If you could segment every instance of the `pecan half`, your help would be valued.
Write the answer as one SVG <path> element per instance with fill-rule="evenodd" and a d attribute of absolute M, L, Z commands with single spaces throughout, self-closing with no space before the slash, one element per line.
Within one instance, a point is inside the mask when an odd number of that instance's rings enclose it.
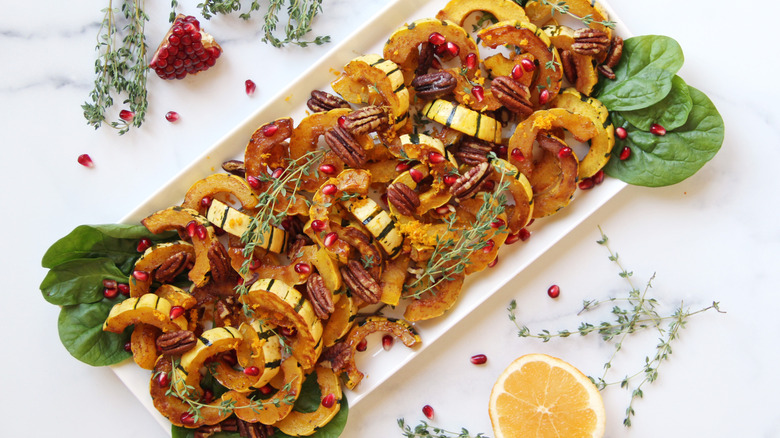
<path fill-rule="evenodd" d="M 561 60 L 563 72 L 566 79 L 570 84 L 576 84 L 577 75 L 576 66 L 574 60 L 574 56 L 570 50 L 561 50 L 560 53 Z"/>
<path fill-rule="evenodd" d="M 332 297 L 332 294 L 325 284 L 323 279 L 320 274 L 314 273 L 309 276 L 306 285 L 307 296 L 318 318 L 323 319 L 328 319 L 335 309 Z"/>
<path fill-rule="evenodd" d="M 608 78 L 609 79 L 614 80 L 616 79 L 616 75 L 612 69 L 608 66 L 606 64 L 602 64 L 597 67 L 597 71 L 602 75 Z"/>
<path fill-rule="evenodd" d="M 492 81 L 491 88 L 495 97 L 508 109 L 513 112 L 520 114 L 524 116 L 530 115 L 533 111 L 533 107 L 530 101 L 530 91 L 528 87 L 516 81 L 508 76 L 499 76 Z"/>
<path fill-rule="evenodd" d="M 343 280 L 354 294 L 363 301 L 369 304 L 374 304 L 378 302 L 381 295 L 381 290 L 378 283 L 365 269 L 360 262 L 351 259 L 347 265 L 340 268 Z"/>
<path fill-rule="evenodd" d="M 431 67 L 433 63 L 435 52 L 434 45 L 429 42 L 425 42 L 420 45 L 420 49 L 418 61 L 418 65 L 415 71 L 415 75 L 419 76 L 426 74 Z"/>
<path fill-rule="evenodd" d="M 356 136 L 375 131 L 380 127 L 388 123 L 388 117 L 386 112 L 383 108 L 376 106 L 368 106 L 352 112 L 344 117 L 344 126 L 351 134 Z"/>
<path fill-rule="evenodd" d="M 154 279 L 161 283 L 169 283 L 173 282 L 175 278 L 185 270 L 192 266 L 194 262 L 194 255 L 186 251 L 180 251 L 167 258 L 156 270 L 154 274 Z"/>
<path fill-rule="evenodd" d="M 417 95 L 424 99 L 434 99 L 448 94 L 454 90 L 457 85 L 457 80 L 453 75 L 446 71 L 436 71 L 438 72 L 429 73 L 417 76 L 410 85 L 415 89 Z"/>
<path fill-rule="evenodd" d="M 211 277 L 216 283 L 233 282 L 237 279 L 237 274 L 232 267 L 229 256 L 226 249 L 220 242 L 215 240 L 209 248 L 207 252 L 207 257 L 210 263 L 211 271 Z"/>
<path fill-rule="evenodd" d="M 340 126 L 336 126 L 324 135 L 325 142 L 329 145 L 330 149 L 349 166 L 353 168 L 359 168 L 365 165 L 367 161 L 367 157 L 366 153 L 362 147 L 346 129 Z"/>
<path fill-rule="evenodd" d="M 574 31 L 574 41 L 571 46 L 571 50 L 578 54 L 590 56 L 595 56 L 609 49 L 610 41 L 605 31 L 589 28 L 581 28 Z"/>
<path fill-rule="evenodd" d="M 340 238 L 354 248 L 361 256 L 361 263 L 368 273 L 374 278 L 378 280 L 381 274 L 381 268 L 383 260 L 383 255 L 375 244 L 373 238 L 354 226 L 347 226 L 339 235 Z"/>
<path fill-rule="evenodd" d="M 260 423 L 251 423 L 237 418 L 237 431 L 242 438 L 267 438 L 271 437 L 274 432 L 271 427 Z"/>
<path fill-rule="evenodd" d="M 307 102 L 307 107 L 314 112 L 323 112 L 339 108 L 351 108 L 348 102 L 339 97 L 323 91 L 317 90 L 312 90 L 310 99 Z"/>
<path fill-rule="evenodd" d="M 493 145 L 486 141 L 473 137 L 464 137 L 459 144 L 458 150 L 455 154 L 455 157 L 461 162 L 471 166 L 475 166 L 488 161 L 487 154 L 493 150 Z"/>
<path fill-rule="evenodd" d="M 468 198 L 476 193 L 479 189 L 479 188 L 492 171 L 492 167 L 489 162 L 485 162 L 473 167 L 457 179 L 450 188 L 450 192 L 456 197 L 460 199 Z"/>
<path fill-rule="evenodd" d="M 609 51 L 605 59 L 604 64 L 611 69 L 614 69 L 618 64 L 622 56 L 623 48 L 623 39 L 618 36 L 614 36 L 611 42 L 610 46 Z"/>
<path fill-rule="evenodd" d="M 222 163 L 222 169 L 229 173 L 242 177 L 245 177 L 246 173 L 245 166 L 245 162 L 238 160 L 229 160 Z"/>
<path fill-rule="evenodd" d="M 399 182 L 388 186 L 387 193 L 388 202 L 392 204 L 403 216 L 413 216 L 420 205 L 420 199 L 416 192 L 405 184 Z"/>
<path fill-rule="evenodd" d="M 179 330 L 161 334 L 156 340 L 156 345 L 162 354 L 169 355 L 180 355 L 192 349 L 196 344 L 197 340 L 195 335 L 192 331 L 186 330 Z"/>

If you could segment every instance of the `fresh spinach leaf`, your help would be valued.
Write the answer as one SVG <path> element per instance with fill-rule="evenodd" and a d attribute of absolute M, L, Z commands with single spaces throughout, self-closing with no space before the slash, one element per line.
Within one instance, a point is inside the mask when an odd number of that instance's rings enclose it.
<path fill-rule="evenodd" d="M 131 353 L 125 351 L 124 346 L 129 339 L 132 327 L 120 334 L 103 331 L 103 324 L 116 300 L 104 299 L 98 302 L 81 304 L 63 307 L 59 315 L 58 324 L 59 335 L 61 341 L 70 354 L 79 360 L 93 366 L 105 366 L 118 363 L 130 357 Z"/>
<path fill-rule="evenodd" d="M 675 129 L 683 125 L 687 120 L 693 105 L 687 84 L 681 77 L 675 75 L 672 80 L 672 88 L 667 96 L 657 103 L 646 108 L 630 111 L 621 111 L 621 115 L 630 123 L 641 130 L 648 131 L 653 123 L 658 123 L 666 129 L 671 130 Z"/>
<path fill-rule="evenodd" d="M 50 269 L 58 265 L 74 259 L 80 259 L 102 257 L 110 258 L 124 272 L 129 274 L 135 261 L 140 255 L 137 251 L 138 240 L 144 237 L 150 238 L 154 243 L 175 239 L 176 232 L 168 232 L 157 235 L 150 233 L 143 225 L 104 224 L 102 225 L 82 225 L 77 227 L 70 233 L 57 241 L 47 250 L 42 259 L 42 267 Z"/>
<path fill-rule="evenodd" d="M 113 260 L 106 258 L 91 258 L 89 259 L 75 259 L 64 262 L 50 269 L 41 284 L 40 289 L 44 297 L 50 304 L 65 306 L 99 302 L 103 297 L 103 279 L 110 279 L 120 282 L 127 282 L 128 276 L 117 268 Z"/>
<path fill-rule="evenodd" d="M 679 182 L 694 174 L 720 150 L 724 136 L 724 129 L 723 119 L 709 98 L 702 92 L 689 86 L 689 91 L 693 104 L 689 116 L 684 125 L 667 133 L 663 136 L 658 136 L 632 126 L 618 113 L 612 113 L 612 119 L 615 126 L 623 126 L 628 132 L 627 139 L 618 141 L 613 149 L 613 156 L 606 165 L 605 172 L 610 175 L 630 184 L 652 187 L 671 185 Z M 629 159 L 622 161 L 618 158 L 624 146 L 629 146 L 632 152 Z"/>
<path fill-rule="evenodd" d="M 595 96 L 612 111 L 629 111 L 648 107 L 662 100 L 670 91 L 672 87 L 672 79 L 681 67 L 684 61 L 684 56 L 681 48 L 675 40 L 669 37 L 657 35 L 645 35 L 625 39 L 621 61 L 614 71 L 617 79 L 601 81 L 601 87 Z"/>
<path fill-rule="evenodd" d="M 316 372 L 313 372 L 307 375 L 302 385 L 300 394 L 296 400 L 293 409 L 296 411 L 304 413 L 310 413 L 316 411 L 321 403 L 322 393 L 317 380 Z"/>

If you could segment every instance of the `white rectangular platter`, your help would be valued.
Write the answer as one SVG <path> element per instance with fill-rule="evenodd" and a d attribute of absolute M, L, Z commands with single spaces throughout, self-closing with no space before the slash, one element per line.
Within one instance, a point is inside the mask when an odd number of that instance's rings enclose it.
<path fill-rule="evenodd" d="M 297 124 L 306 114 L 306 100 L 313 89 L 329 89 L 329 82 L 334 78 L 333 71 L 339 71 L 354 57 L 371 53 L 381 54 L 383 45 L 392 32 L 406 23 L 422 18 L 432 17 L 446 4 L 446 0 L 396 0 L 391 2 L 372 19 L 327 54 L 286 88 L 281 90 L 264 106 L 251 115 L 172 179 L 156 193 L 120 221 L 124 223 L 136 223 L 153 212 L 181 203 L 184 194 L 195 181 L 220 170 L 223 161 L 241 158 L 248 139 L 258 126 L 281 117 L 292 117 Z M 574 200 L 562 211 L 551 217 L 537 221 L 532 226 L 533 238 L 501 249 L 499 253 L 500 263 L 493 268 L 471 276 L 466 280 L 460 298 L 454 307 L 442 317 L 415 325 L 422 339 L 422 344 L 412 349 L 396 348 L 382 353 L 381 361 L 375 358 L 381 348 L 375 341 L 374 347 L 359 355 L 358 368 L 367 375 L 354 391 L 346 391 L 349 402 L 353 407 L 365 396 L 379 387 L 390 376 L 413 359 L 488 298 L 530 265 L 535 260 L 621 190 L 626 184 L 607 177 L 597 189 L 576 192 Z M 170 423 L 154 409 L 148 390 L 149 373 L 129 361 L 113 367 L 114 372 L 166 430 L 170 430 Z M 606 3 L 602 1 L 612 20 L 618 22 L 616 32 L 623 37 L 631 36 Z"/>

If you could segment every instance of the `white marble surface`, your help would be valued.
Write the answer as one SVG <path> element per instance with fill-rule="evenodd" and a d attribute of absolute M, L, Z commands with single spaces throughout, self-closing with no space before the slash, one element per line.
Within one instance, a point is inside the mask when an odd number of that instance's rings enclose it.
<path fill-rule="evenodd" d="M 695 309 L 718 300 L 726 314 L 708 312 L 691 319 L 655 383 L 644 388 L 645 398 L 636 402 L 634 424 L 629 430 L 621 425 L 628 394 L 619 388 L 606 389 L 607 436 L 649 437 L 664 436 L 780 436 L 776 397 L 780 382 L 777 376 L 780 297 L 775 277 L 780 256 L 777 195 L 780 190 L 775 165 L 780 159 L 778 59 L 774 49 L 775 28 L 760 21 L 777 17 L 780 9 L 774 1 L 748 1 L 737 6 L 724 0 L 652 1 L 611 0 L 611 5 L 634 34 L 666 34 L 680 41 L 687 57 L 680 76 L 709 95 L 727 123 L 723 149 L 701 172 L 683 183 L 663 189 L 627 188 L 445 336 L 351 410 L 344 437 L 401 437 L 395 419 L 403 417 L 413 425 L 423 418 L 421 407 L 430 403 L 437 412 L 433 424 L 453 430 L 463 427 L 492 436 L 486 403 L 494 379 L 512 359 L 528 352 L 546 352 L 566 359 L 588 374 L 598 375 L 611 350 L 595 339 L 574 337 L 547 343 L 517 337 L 504 309 L 512 298 L 519 302 L 518 316 L 533 329 L 573 328 L 586 317 L 576 315 L 582 300 L 624 294 L 627 287 L 596 242 L 600 225 L 640 285 L 655 272 L 652 293 L 669 308 L 681 301 Z M 0 375 L 2 436 L 133 437 L 168 436 L 109 369 L 92 368 L 73 359 L 59 343 L 56 325 L 58 309 L 43 300 L 37 287 L 44 275 L 39 261 L 47 246 L 79 224 L 116 222 L 236 125 L 329 49 L 325 47 L 274 49 L 259 42 L 259 23 L 220 18 L 203 25 L 217 36 L 228 54 L 210 72 L 185 81 L 164 83 L 150 76 L 150 108 L 146 125 L 120 138 L 107 127 L 96 131 L 86 125 L 79 109 L 93 82 L 94 44 L 103 1 L 45 2 L 4 2 L 0 19 L 0 46 L 4 48 L 0 72 L 0 142 L 4 160 L 2 184 L 4 238 L 0 280 L 5 301 L 0 308 L 0 326 L 5 334 Z M 385 4 L 378 0 L 327 0 L 314 30 L 340 41 Z M 614 377 L 635 371 L 656 343 L 651 334 L 627 341 Z M 167 28 L 167 2 L 147 2 L 149 38 L 153 46 Z M 75 163 L 77 155 L 89 152 L 97 165 L 89 170 Z M 561 297 L 551 301 L 544 292 L 552 282 L 561 285 Z M 247 97 L 243 83 L 249 77 L 259 84 L 255 96 Z M 469 363 L 470 355 L 486 353 L 489 363 L 478 367 Z M 179 112 L 183 119 L 171 125 L 162 116 L 171 109 Z M 196 2 L 182 2 L 181 11 L 194 14 Z"/>

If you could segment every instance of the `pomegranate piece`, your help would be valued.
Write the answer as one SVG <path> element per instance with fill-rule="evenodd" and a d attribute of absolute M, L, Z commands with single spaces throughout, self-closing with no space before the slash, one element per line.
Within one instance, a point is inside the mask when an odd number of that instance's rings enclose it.
<path fill-rule="evenodd" d="M 426 418 L 430 419 L 429 420 L 433 419 L 434 415 L 434 411 L 433 407 L 429 405 L 425 405 L 424 407 L 423 405 L 422 411 Z"/>
<path fill-rule="evenodd" d="M 168 111 L 165 116 L 166 120 L 172 123 L 178 121 L 180 117 L 178 113 L 174 111 Z"/>
<path fill-rule="evenodd" d="M 547 293 L 550 298 L 557 298 L 560 294 L 560 287 L 557 285 L 553 285 L 548 288 L 548 289 Z"/>
<path fill-rule="evenodd" d="M 245 91 L 248 96 L 252 96 L 256 90 L 256 86 L 255 82 L 249 79 L 245 81 Z"/>
<path fill-rule="evenodd" d="M 154 54 L 149 66 L 163 79 L 182 79 L 189 74 L 194 74 L 206 70 L 215 65 L 217 58 L 222 54 L 222 49 L 212 36 L 200 28 L 198 20 L 193 16 L 187 16 L 179 14 Z"/>
<path fill-rule="evenodd" d="M 91 168 L 94 167 L 94 163 L 90 156 L 87 154 L 80 154 L 77 159 L 78 163 L 85 167 Z"/>
<path fill-rule="evenodd" d="M 485 364 L 487 362 L 487 358 L 486 355 L 482 354 L 475 354 L 477 355 L 473 355 L 470 359 L 471 363 L 477 365 Z"/>

